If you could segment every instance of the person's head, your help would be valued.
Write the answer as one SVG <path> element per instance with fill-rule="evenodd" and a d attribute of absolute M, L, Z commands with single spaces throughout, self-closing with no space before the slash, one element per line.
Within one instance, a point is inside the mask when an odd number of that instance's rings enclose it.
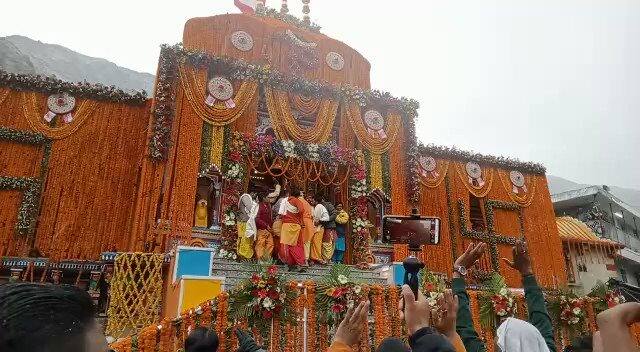
<path fill-rule="evenodd" d="M 343 204 L 342 202 L 338 202 L 336 205 L 336 210 L 338 211 L 342 211 L 343 209 Z"/>
<path fill-rule="evenodd" d="M 299 189 L 295 188 L 292 188 L 290 192 L 290 196 L 298 198 L 296 197 L 299 197 L 301 195 L 301 191 Z"/>
<path fill-rule="evenodd" d="M 269 198 L 268 197 L 266 192 L 259 192 L 257 195 L 259 203 L 260 202 L 270 202 Z"/>
<path fill-rule="evenodd" d="M 380 344 L 376 350 L 376 352 L 408 352 L 410 351 L 406 344 L 401 340 L 397 338 L 393 337 L 386 337 Z"/>
<path fill-rule="evenodd" d="M 219 339 L 215 331 L 202 327 L 198 327 L 191 331 L 185 341 L 185 352 L 213 352 L 217 351 L 219 343 Z"/>
<path fill-rule="evenodd" d="M 315 206 L 317 203 L 315 194 L 313 192 L 309 192 L 306 198 L 310 205 Z"/>
<path fill-rule="evenodd" d="M 11 283 L 0 285 L 0 351 L 7 352 L 29 351 L 34 352 L 61 352 L 66 351 L 89 352 L 103 352 L 107 350 L 106 340 L 101 328 L 94 318 L 95 310 L 93 303 L 88 293 L 73 286 L 24 283 Z"/>
<path fill-rule="evenodd" d="M 496 348 L 495 352 L 549 352 L 549 350 L 544 339 L 538 329 L 528 322 L 511 317 L 504 320 L 497 330 Z"/>
<path fill-rule="evenodd" d="M 576 352 L 591 352 L 593 349 L 593 337 L 590 333 L 589 335 L 578 336 L 572 340 L 570 345 L 565 348 L 565 351 Z"/>

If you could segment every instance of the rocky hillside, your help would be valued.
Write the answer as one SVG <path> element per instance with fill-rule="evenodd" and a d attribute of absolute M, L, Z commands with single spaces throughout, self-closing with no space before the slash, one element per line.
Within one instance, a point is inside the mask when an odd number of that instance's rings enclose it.
<path fill-rule="evenodd" d="M 91 57 L 81 54 L 59 45 L 43 43 L 23 36 L 14 35 L 0 38 L 0 68 L 8 72 L 30 74 L 37 74 L 56 77 L 62 80 L 73 82 L 85 81 L 107 85 L 113 85 L 125 90 L 144 90 L 150 95 L 153 89 L 155 79 L 154 75 L 134 71 L 117 65 L 104 59 Z"/>

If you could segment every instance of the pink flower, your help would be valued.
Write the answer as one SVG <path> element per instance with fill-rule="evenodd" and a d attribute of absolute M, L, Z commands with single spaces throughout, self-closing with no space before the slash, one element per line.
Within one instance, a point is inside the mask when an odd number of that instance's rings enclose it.
<path fill-rule="evenodd" d="M 262 299 L 267 297 L 267 291 L 263 289 L 264 290 L 258 290 L 257 295 L 258 297 Z"/>
<path fill-rule="evenodd" d="M 263 310 L 263 318 L 267 319 L 271 319 L 273 316 L 273 312 L 269 310 L 265 310 L 264 312 Z"/>
<path fill-rule="evenodd" d="M 256 285 L 260 282 L 260 278 L 259 275 L 254 273 L 251 278 L 251 282 Z"/>
<path fill-rule="evenodd" d="M 339 304 L 334 304 L 332 307 L 332 312 L 335 313 L 342 313 L 340 312 L 344 311 L 344 306 Z"/>
<path fill-rule="evenodd" d="M 277 270 L 278 270 L 277 266 L 273 265 L 272 265 L 268 267 L 267 271 L 270 276 L 275 276 L 277 274 Z"/>

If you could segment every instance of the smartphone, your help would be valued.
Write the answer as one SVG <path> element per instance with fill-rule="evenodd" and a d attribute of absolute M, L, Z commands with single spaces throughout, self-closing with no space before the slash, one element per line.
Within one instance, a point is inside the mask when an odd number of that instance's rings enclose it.
<path fill-rule="evenodd" d="M 390 239 L 390 243 L 403 244 L 408 244 L 411 249 L 419 250 L 422 245 L 437 245 L 440 241 L 440 226 L 441 222 L 440 218 L 415 215 L 411 216 L 392 216 L 383 216 L 383 232 L 385 237 Z"/>

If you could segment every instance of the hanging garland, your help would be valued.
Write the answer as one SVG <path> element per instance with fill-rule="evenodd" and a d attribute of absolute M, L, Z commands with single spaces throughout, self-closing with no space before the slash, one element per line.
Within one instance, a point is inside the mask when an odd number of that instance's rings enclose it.
<path fill-rule="evenodd" d="M 415 132 L 415 121 L 412 119 L 406 119 L 404 122 L 405 130 L 405 134 L 404 136 L 407 154 L 405 164 L 406 186 L 407 197 L 414 207 L 419 204 L 421 191 L 419 181 L 419 175 L 416 171 L 418 164 L 419 150 L 417 144 L 417 140 Z"/>
<path fill-rule="evenodd" d="M 75 118 L 71 121 L 60 127 L 52 127 L 46 124 L 42 114 L 43 107 L 38 105 L 38 93 L 30 92 L 22 92 L 23 106 L 23 110 L 24 116 L 33 130 L 43 134 L 47 137 L 53 139 L 64 139 L 78 130 L 85 121 L 89 118 L 99 105 L 97 101 L 90 100 L 86 100 L 81 103 L 75 111 Z"/>
<path fill-rule="evenodd" d="M 383 191 L 385 195 L 389 195 L 390 198 L 392 193 L 391 178 L 391 163 L 389 155 L 389 152 L 382 154 L 382 165 Z"/>
<path fill-rule="evenodd" d="M 71 95 L 80 98 L 92 100 L 122 103 L 130 105 L 142 105 L 146 103 L 147 95 L 145 91 L 130 93 L 124 91 L 113 86 L 107 86 L 100 84 L 93 84 L 86 82 L 71 83 L 63 81 L 53 77 L 34 75 L 10 73 L 0 69 L 0 88 L 4 87 L 10 90 L 26 92 L 35 92 L 48 95 L 66 92 Z M 2 94 L 0 92 L 0 99 Z"/>
<path fill-rule="evenodd" d="M 274 130 L 278 130 L 283 135 L 281 139 L 289 138 L 306 143 L 326 143 L 331 136 L 332 130 L 337 113 L 338 103 L 335 101 L 324 99 L 320 102 L 318 113 L 313 127 L 307 128 L 299 126 L 292 112 L 287 91 L 273 90 L 269 87 L 265 87 L 265 95 L 268 109 Z"/>
<path fill-rule="evenodd" d="M 486 196 L 491 189 L 493 181 L 493 169 L 485 167 L 478 169 L 476 174 L 469 174 L 473 171 L 469 169 L 472 167 L 469 163 L 465 164 L 455 161 L 453 166 L 462 182 L 472 195 L 478 198 L 482 198 Z"/>
<path fill-rule="evenodd" d="M 536 186 L 537 183 L 533 176 L 528 175 L 524 175 L 518 171 L 512 172 L 508 174 L 506 171 L 500 170 L 496 170 L 503 186 L 506 192 L 512 201 L 524 207 L 531 205 L 535 196 Z M 511 179 L 518 176 L 522 176 L 522 180 L 518 178 L 517 182 Z M 518 190 L 518 194 L 514 192 Z"/>
<path fill-rule="evenodd" d="M 436 159 L 430 156 L 422 155 L 418 159 L 418 172 L 420 176 L 420 184 L 429 188 L 436 188 L 441 185 L 447 175 L 450 161 L 446 160 Z"/>
<path fill-rule="evenodd" d="M 173 46 L 163 45 L 161 49 L 153 112 L 154 118 L 150 147 L 150 156 L 157 161 L 166 159 L 170 144 L 171 130 L 175 112 L 175 88 L 179 74 L 179 65 L 191 66 L 195 69 L 208 69 L 218 73 L 223 73 L 229 80 L 250 81 L 282 91 L 318 99 L 322 98 L 349 103 L 356 103 L 360 106 L 383 106 L 394 111 L 398 111 L 404 120 L 410 121 L 417 116 L 418 102 L 412 99 L 392 97 L 390 93 L 374 90 L 365 90 L 349 85 L 334 85 L 324 82 L 312 81 L 300 76 L 287 76 L 273 69 L 268 65 L 262 65 L 226 57 L 214 56 L 201 51 L 188 51 L 179 44 Z M 415 138 L 413 124 L 409 122 L 408 139 Z M 418 189 L 412 188 L 417 194 Z M 415 140 L 410 143 L 415 146 Z M 412 146 L 408 149 L 411 153 Z"/>
<path fill-rule="evenodd" d="M 392 147 L 396 140 L 398 133 L 402 127 L 402 121 L 400 115 L 395 113 L 389 113 L 387 117 L 387 125 L 386 138 L 381 138 L 377 136 L 372 136 L 368 131 L 363 119 L 360 107 L 356 104 L 352 103 L 342 107 L 343 113 L 350 123 L 357 138 L 364 148 L 378 155 L 385 153 Z"/>
<path fill-rule="evenodd" d="M 216 103 L 214 102 L 210 105 L 206 103 L 208 95 L 207 91 L 206 70 L 200 70 L 180 64 L 179 68 L 181 84 L 187 98 L 195 112 L 200 118 L 216 127 L 224 126 L 233 122 L 242 115 L 249 106 L 257 104 L 257 98 L 258 86 L 256 82 L 248 81 L 243 81 L 233 99 L 235 105 L 231 106 L 220 102 Z"/>
<path fill-rule="evenodd" d="M 298 18 L 286 12 L 279 11 L 262 5 L 256 7 L 255 15 L 259 17 L 264 17 L 273 18 L 284 22 L 292 25 L 298 28 L 306 30 L 313 32 L 319 33 L 321 28 L 319 25 Z"/>

